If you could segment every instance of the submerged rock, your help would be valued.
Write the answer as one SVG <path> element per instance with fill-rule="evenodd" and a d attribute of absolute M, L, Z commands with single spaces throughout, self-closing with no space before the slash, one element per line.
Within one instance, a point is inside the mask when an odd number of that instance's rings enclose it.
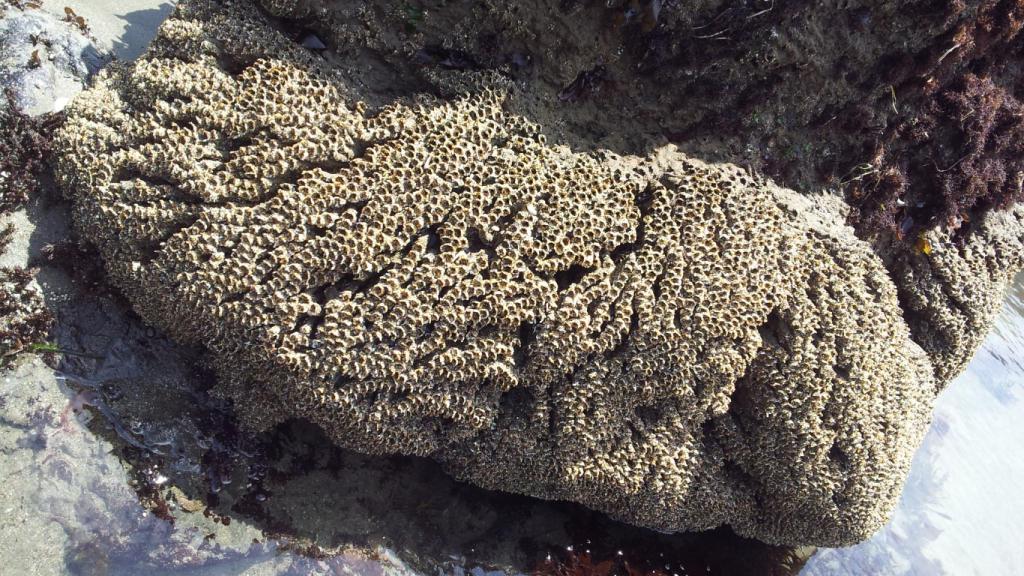
<path fill-rule="evenodd" d="M 316 422 L 337 444 L 363 452 L 430 455 L 454 475 L 485 487 L 581 503 L 629 522 L 668 532 L 729 525 L 740 534 L 775 543 L 841 545 L 863 539 L 883 524 L 897 500 L 913 454 L 927 425 L 934 392 L 951 373 L 930 342 L 915 342 L 884 262 L 843 223 L 845 206 L 836 198 L 806 198 L 728 165 L 707 165 L 666 146 L 641 159 L 601 150 L 586 153 L 547 141 L 541 121 L 518 113 L 508 100 L 520 88 L 489 72 L 453 71 L 449 98 L 410 93 L 368 106 L 354 97 L 369 93 L 342 63 L 311 53 L 248 5 L 184 0 L 140 61 L 106 68 L 71 106 L 59 141 L 58 178 L 75 205 L 75 222 L 85 238 L 98 246 L 111 278 L 144 318 L 182 342 L 203 344 L 219 377 L 219 389 L 253 430 L 296 417 Z M 992 286 L 1019 261 L 1004 257 Z"/>

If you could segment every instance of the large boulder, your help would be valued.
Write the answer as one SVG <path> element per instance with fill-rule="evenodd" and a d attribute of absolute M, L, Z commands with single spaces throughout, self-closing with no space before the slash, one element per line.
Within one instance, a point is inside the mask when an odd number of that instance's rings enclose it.
<path fill-rule="evenodd" d="M 106 68 L 71 106 L 59 139 L 58 178 L 72 200 L 79 233 L 99 248 L 111 278 L 145 319 L 183 342 L 204 345 L 219 376 L 219 390 L 254 431 L 294 417 L 317 422 L 337 444 L 363 452 L 413 454 L 436 458 L 454 475 L 489 488 L 579 502 L 629 522 L 669 532 L 729 525 L 739 533 L 774 543 L 840 545 L 861 540 L 882 525 L 897 501 L 911 458 L 925 430 L 936 389 L 951 372 L 944 358 L 936 367 L 910 334 L 895 286 L 882 260 L 844 224 L 845 204 L 830 196 L 805 197 L 729 165 L 704 164 L 668 146 L 640 157 L 549 143 L 544 126 L 508 104 L 521 87 L 489 72 L 459 72 L 443 95 L 407 92 L 365 104 L 368 90 L 346 66 L 246 3 L 183 0 L 143 59 Z M 936 309 L 926 292 L 917 308 Z M 275 2 L 275 14 L 288 15 L 288 3 Z"/>

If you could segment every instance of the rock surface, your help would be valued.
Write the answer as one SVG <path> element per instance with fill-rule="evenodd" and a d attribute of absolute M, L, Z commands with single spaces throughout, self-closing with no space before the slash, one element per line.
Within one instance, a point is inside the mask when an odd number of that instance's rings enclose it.
<path fill-rule="evenodd" d="M 4 48 L 0 67 L 0 86 L 12 91 L 16 104 L 27 112 L 36 113 L 62 109 L 68 100 L 66 94 L 73 93 L 89 74 L 97 71 L 105 61 L 82 31 L 48 13 L 40 11 L 20 11 L 12 9 L 10 15 L 0 19 L 0 45 Z"/>
<path fill-rule="evenodd" d="M 547 142 L 542 125 L 515 112 L 516 86 L 490 73 L 461 73 L 447 82 L 447 99 L 418 93 L 361 104 L 368 91 L 335 60 L 304 48 L 249 5 L 190 0 L 182 3 L 139 62 L 109 67 L 70 107 L 57 170 L 83 236 L 98 246 L 112 279 L 143 317 L 181 341 L 208 347 L 220 388 L 251 427 L 260 430 L 292 417 L 311 419 L 340 445 L 365 452 L 427 455 L 443 463 L 452 474 L 489 488 L 575 501 L 633 523 L 668 531 L 704 529 L 727 524 L 741 534 L 776 543 L 838 545 L 861 540 L 881 525 L 895 504 L 913 453 L 926 427 L 934 394 L 972 352 L 1011 270 L 1020 266 L 1019 233 L 996 222 L 960 252 L 949 247 L 901 264 L 894 283 L 881 259 L 843 223 L 844 207 L 838 199 L 804 197 L 727 165 L 704 165 L 667 146 L 641 159 L 599 150 L 584 152 Z M 935 286 L 966 286 L 954 275 L 988 265 L 982 303 L 960 301 L 961 323 L 930 324 L 957 304 L 934 294 Z M 906 323 L 899 296 L 910 294 L 918 314 Z"/>
<path fill-rule="evenodd" d="M 938 230 L 930 232 L 926 237 L 928 254 L 905 255 L 890 265 L 904 308 L 904 313 L 914 338 L 928 354 L 934 366 L 936 381 L 940 390 L 962 372 L 992 327 L 1008 287 L 1024 265 L 1024 209 L 1018 207 L 988 214 L 977 224 L 966 241 L 953 241 L 949 232 Z"/>

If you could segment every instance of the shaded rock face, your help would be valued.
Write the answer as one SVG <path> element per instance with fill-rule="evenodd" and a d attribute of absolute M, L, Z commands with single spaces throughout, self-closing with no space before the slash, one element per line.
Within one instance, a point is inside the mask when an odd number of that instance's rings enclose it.
<path fill-rule="evenodd" d="M 110 66 L 70 107 L 61 137 L 57 176 L 74 203 L 76 227 L 102 252 L 109 275 L 143 317 L 181 341 L 204 345 L 219 376 L 219 389 L 254 430 L 294 417 L 315 421 L 336 443 L 362 452 L 428 455 L 456 476 L 485 487 L 578 502 L 633 523 L 669 532 L 728 525 L 741 534 L 774 543 L 842 545 L 864 538 L 886 521 L 926 425 L 935 391 L 973 351 L 973 339 L 987 330 L 987 306 L 965 323 L 942 324 L 944 337 L 924 338 L 928 321 L 904 322 L 901 295 L 925 319 L 950 307 L 948 292 L 933 294 L 934 276 L 978 262 L 990 263 L 989 301 L 1019 259 L 1019 235 L 996 223 L 967 253 L 936 240 L 933 262 L 920 255 L 899 264 L 896 285 L 879 257 L 843 225 L 844 205 L 831 197 L 806 198 L 727 165 L 706 165 L 666 146 L 641 159 L 598 149 L 587 153 L 549 142 L 538 116 L 517 114 L 517 86 L 494 74 L 458 70 L 443 79 L 445 96 L 412 93 L 385 98 L 401 82 L 392 76 L 368 106 L 357 99 L 371 93 L 343 54 L 317 54 L 250 5 L 186 0 L 138 63 Z M 998 233 L 1006 245 L 992 257 L 982 255 Z M 277 1 L 274 13 L 289 15 L 290 5 Z"/>
<path fill-rule="evenodd" d="M 977 223 L 966 240 L 951 241 L 952 232 L 940 230 L 931 231 L 924 237 L 929 255 L 902 255 L 890 264 L 893 278 L 898 288 L 906 319 L 914 338 L 928 354 L 932 361 L 939 391 L 963 371 L 991 328 L 1009 286 L 1024 264 L 1024 209 L 1019 205 L 1010 209 L 989 215 Z"/>

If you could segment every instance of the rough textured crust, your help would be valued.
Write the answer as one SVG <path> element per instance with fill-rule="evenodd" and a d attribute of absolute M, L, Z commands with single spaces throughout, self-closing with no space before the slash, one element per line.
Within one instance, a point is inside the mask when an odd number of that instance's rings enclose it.
<path fill-rule="evenodd" d="M 971 234 L 954 239 L 944 230 L 930 231 L 925 238 L 928 254 L 904 255 L 890 266 L 913 337 L 927 352 L 934 366 L 938 392 L 963 371 L 990 330 L 1001 307 L 1007 288 L 1024 265 L 1024 209 L 1018 206 L 1007 210 L 989 213 L 972 226 Z"/>
<path fill-rule="evenodd" d="M 486 487 L 584 503 L 624 520 L 670 532 L 730 525 L 740 533 L 774 543 L 840 545 L 861 540 L 883 524 L 893 506 L 927 422 L 936 385 L 932 363 L 910 336 L 893 283 L 880 259 L 841 222 L 835 200 L 817 202 L 752 178 L 736 167 L 702 164 L 668 148 L 644 159 L 575 151 L 548 143 L 537 124 L 507 111 L 501 82 L 454 100 L 422 96 L 367 111 L 329 67 L 279 34 L 254 10 L 186 0 L 163 27 L 149 54 L 134 64 L 109 67 L 71 107 L 61 138 L 57 177 L 74 202 L 77 228 L 102 251 L 109 274 L 144 318 L 181 340 L 207 346 L 223 392 L 256 430 L 294 416 L 314 420 L 340 445 L 365 452 L 427 455 L 443 462 L 453 474 Z M 940 360 L 939 381 L 950 373 Z"/>

